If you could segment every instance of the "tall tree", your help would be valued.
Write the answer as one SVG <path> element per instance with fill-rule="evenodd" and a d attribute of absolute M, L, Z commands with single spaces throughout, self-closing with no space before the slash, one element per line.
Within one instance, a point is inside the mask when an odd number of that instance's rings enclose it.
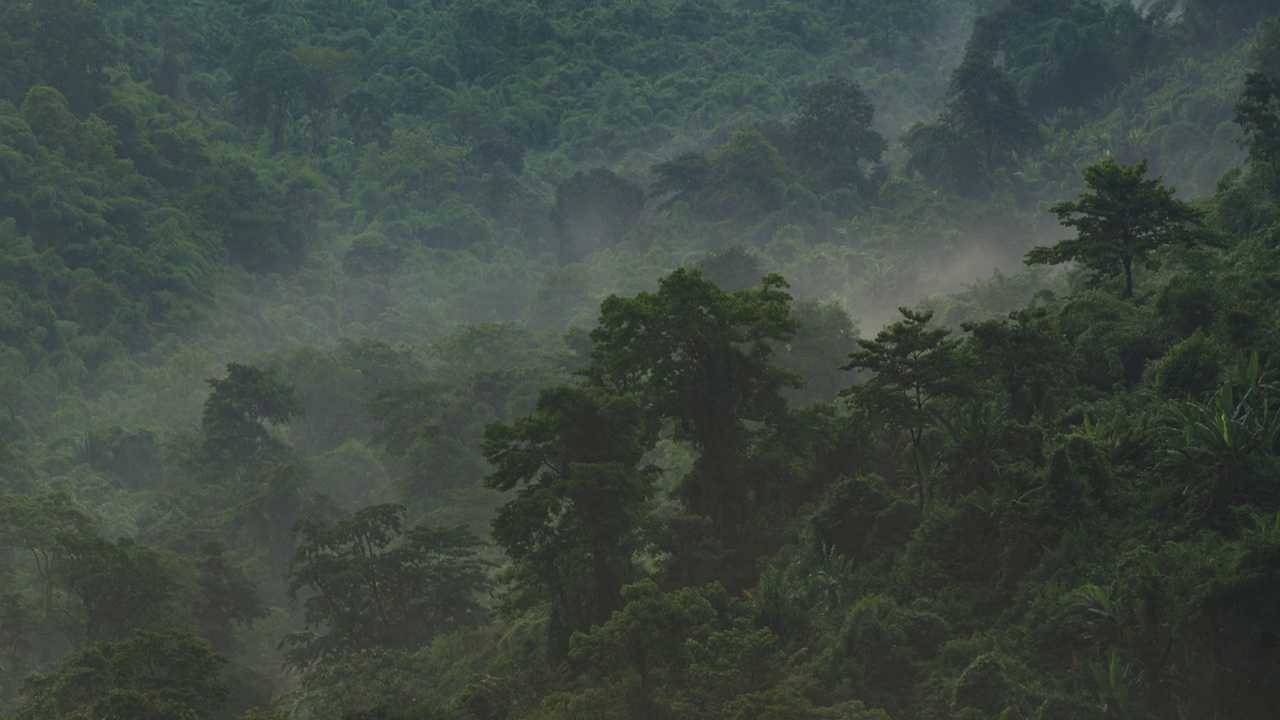
<path fill-rule="evenodd" d="M 996 172 L 1011 165 L 1019 155 L 1035 150 L 1041 142 L 1040 130 L 1021 99 L 1012 80 L 990 54 L 973 46 L 953 73 L 946 97 L 946 108 L 936 120 L 914 126 L 903 137 L 909 153 L 908 166 L 938 184 L 948 186 L 962 194 L 971 194 L 988 189 Z"/>
<path fill-rule="evenodd" d="M 107 31 L 105 15 L 99 4 L 90 0 L 48 0 L 26 4 L 25 28 L 32 39 L 32 47 L 43 81 L 59 89 L 77 112 L 84 113 L 97 104 L 105 95 L 107 80 L 104 68 L 113 61 L 119 50 L 119 42 Z"/>
<path fill-rule="evenodd" d="M 212 390 L 204 404 L 201 424 L 203 433 L 202 458 L 210 472 L 223 473 L 219 480 L 240 471 L 252 462 L 284 458 L 288 453 L 282 441 L 272 435 L 269 428 L 273 424 L 285 424 L 302 410 L 292 387 L 279 381 L 271 371 L 234 363 L 227 363 L 227 378 L 207 380 Z"/>
<path fill-rule="evenodd" d="M 1089 190 L 1076 201 L 1062 201 L 1051 208 L 1063 225 L 1077 230 L 1077 238 L 1060 241 L 1053 246 L 1033 248 L 1026 256 L 1026 264 L 1057 264 L 1074 260 L 1093 271 L 1096 278 L 1124 275 L 1123 298 L 1133 298 L 1133 266 L 1136 261 L 1150 267 L 1155 264 L 1152 253 L 1163 246 L 1209 239 L 1202 226 L 1204 212 L 1174 197 L 1174 189 L 1165 186 L 1161 178 L 1146 179 L 1147 160 L 1131 166 L 1122 165 L 1109 158 L 1084 169 L 1083 174 Z"/>
<path fill-rule="evenodd" d="M 929 478 L 925 472 L 924 443 L 925 433 L 936 424 L 940 402 L 965 395 L 968 391 L 963 372 L 966 364 L 959 340 L 949 338 L 951 330 L 944 327 L 928 328 L 933 312 L 917 312 L 904 307 L 898 310 L 904 317 L 879 332 L 874 339 L 858 339 L 859 349 L 851 353 L 844 370 L 868 370 L 872 375 L 867 381 L 841 392 L 857 406 L 873 416 L 888 421 L 888 425 L 906 430 L 913 465 L 918 473 L 918 497 L 920 508 L 924 510 L 929 498 Z"/>
<path fill-rule="evenodd" d="M 660 281 L 657 293 L 642 293 L 633 298 L 609 297 L 602 303 L 599 325 L 592 333 L 591 365 L 584 371 L 589 378 L 618 392 L 639 394 L 649 415 L 671 421 L 677 438 L 692 443 L 699 453 L 694 469 L 677 492 L 691 512 L 711 518 L 718 532 L 727 536 L 738 532 L 748 497 L 742 475 L 741 456 L 754 432 L 747 423 L 774 425 L 787 413 L 782 388 L 801 386 L 801 378 L 771 362 L 775 345 L 790 339 L 798 327 L 789 310 L 791 296 L 785 292 L 786 282 L 778 275 L 765 276 L 758 288 L 727 294 L 698 273 L 680 269 Z"/>
<path fill-rule="evenodd" d="M 525 573 L 531 576 L 550 602 L 552 615 L 548 632 L 554 656 L 567 657 L 569 635 L 605 621 L 620 605 L 619 588 L 634 577 L 632 558 L 640 547 L 638 532 L 654 487 L 652 473 L 637 467 L 653 436 L 636 396 L 612 394 L 599 388 L 565 386 L 542 391 L 535 412 L 509 425 L 496 423 L 487 427 L 484 454 L 496 470 L 486 480 L 488 487 L 502 491 L 517 489 L 516 495 L 500 508 L 493 522 L 493 537 Z"/>
<path fill-rule="evenodd" d="M 706 188 L 711 172 L 710 162 L 704 154 L 697 152 L 688 152 L 654 165 L 651 169 L 655 179 L 648 189 L 648 195 L 652 198 L 658 199 L 660 208 L 666 208 L 678 202 L 696 204 Z"/>
<path fill-rule="evenodd" d="M 752 126 L 733 133 L 726 143 L 713 150 L 709 158 L 709 173 L 706 190 L 702 198 L 705 210 L 715 219 L 753 222 L 782 207 L 786 184 L 791 178 L 791 172 L 781 154 L 758 127 Z"/>
<path fill-rule="evenodd" d="M 281 153 L 285 147 L 285 130 L 290 110 L 303 99 L 324 97 L 326 80 L 318 70 L 300 61 L 296 55 L 286 19 L 273 15 L 251 22 L 246 26 L 229 64 L 229 68 L 240 103 L 255 121 L 264 123 L 271 131 L 271 153 Z"/>
<path fill-rule="evenodd" d="M 1244 91 L 1235 106 L 1235 121 L 1245 133 L 1244 144 L 1253 163 L 1269 171 L 1274 182 L 1276 175 L 1280 174 L 1280 77 L 1253 70 L 1246 77 Z"/>
<path fill-rule="evenodd" d="M 60 543 L 70 539 L 86 539 L 94 536 L 97 524 L 92 517 L 77 506 L 67 494 L 59 492 L 38 495 L 9 494 L 0 496 L 0 549 L 15 551 L 14 559 L 25 556 L 30 558 L 40 593 L 40 606 L 47 621 L 53 618 L 56 577 L 60 574 Z"/>
<path fill-rule="evenodd" d="M 192 617 L 199 629 L 199 633 L 210 642 L 215 652 L 229 653 L 233 646 L 233 625 L 245 626 L 266 614 L 266 610 L 258 597 L 256 586 L 243 569 L 231 563 L 224 547 L 216 543 L 210 543 L 201 549 L 195 565 L 199 573 L 197 581 L 197 594 L 191 609 Z"/>

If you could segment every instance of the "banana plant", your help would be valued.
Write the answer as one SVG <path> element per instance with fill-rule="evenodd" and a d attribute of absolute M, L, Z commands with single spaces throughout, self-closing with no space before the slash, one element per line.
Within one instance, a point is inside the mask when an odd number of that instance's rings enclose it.
<path fill-rule="evenodd" d="M 824 544 L 821 557 L 816 566 L 806 579 L 805 590 L 810 606 L 827 611 L 838 609 L 847 600 L 852 587 L 855 562 L 851 559 Z"/>
<path fill-rule="evenodd" d="M 1130 667 L 1122 661 L 1117 650 L 1113 647 L 1105 661 L 1090 661 L 1088 665 L 1089 675 L 1093 682 L 1096 699 L 1093 703 L 1094 709 L 1101 713 L 1101 718 L 1119 718 L 1123 720 L 1129 720 L 1140 717 L 1134 711 L 1129 692 L 1130 685 L 1134 679 Z"/>
<path fill-rule="evenodd" d="M 962 493 L 973 488 L 984 489 L 1001 481 L 1000 468 L 1012 458 L 1005 446 L 1015 425 L 1002 407 L 996 404 L 973 401 L 963 406 L 954 419 L 938 416 L 951 437 L 952 445 L 946 457 L 947 463 L 955 471 L 957 481 L 964 480 L 967 487 L 955 488 Z"/>
<path fill-rule="evenodd" d="M 1158 467 L 1181 474 L 1184 484 L 1183 493 L 1202 516 L 1214 515 L 1240 494 L 1253 458 L 1270 452 L 1280 434 L 1280 412 L 1276 406 L 1278 387 L 1259 366 L 1257 351 L 1235 369 L 1232 376 L 1207 403 L 1185 402 L 1169 407 L 1167 419 L 1170 435 Z"/>
<path fill-rule="evenodd" d="M 1122 608 L 1111 597 L 1107 589 L 1093 584 L 1087 584 L 1074 591 L 1071 595 L 1075 611 L 1082 616 L 1082 625 L 1081 636 L 1098 649 L 1112 644 L 1123 635 L 1129 623 Z"/>

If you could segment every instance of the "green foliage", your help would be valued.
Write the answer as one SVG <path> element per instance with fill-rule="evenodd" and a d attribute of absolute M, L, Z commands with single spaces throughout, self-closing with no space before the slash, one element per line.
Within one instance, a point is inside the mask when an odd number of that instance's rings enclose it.
<path fill-rule="evenodd" d="M 812 702 L 794 689 L 777 689 L 773 690 L 747 694 L 726 705 L 724 718 L 732 720 L 813 720 L 843 718 L 854 720 L 884 720 L 890 717 L 881 710 L 866 708 L 861 702 L 852 701 L 828 707 L 815 707 Z"/>
<path fill-rule="evenodd" d="M 791 128 L 789 148 L 806 174 L 814 178 L 813 189 L 820 192 L 845 187 L 853 187 L 865 194 L 870 194 L 871 169 L 880 161 L 887 144 L 882 136 L 873 127 L 874 109 L 868 97 L 856 83 L 840 78 L 830 78 L 809 88 L 798 100 L 798 116 Z"/>
<path fill-rule="evenodd" d="M 1280 81 L 1270 75 L 1255 71 L 1246 76 L 1244 91 L 1235 107 L 1235 120 L 1245 133 L 1245 142 L 1251 161 L 1265 168 L 1274 175 L 1280 165 L 1280 148 L 1276 144 L 1275 138 L 1280 132 Z"/>
<path fill-rule="evenodd" d="M 1275 384 L 1261 368 L 1256 351 L 1248 361 L 1240 365 L 1214 396 L 1204 403 L 1189 400 L 1168 409 L 1167 422 L 1170 431 L 1161 466 L 1177 471 L 1185 484 L 1183 492 L 1193 513 L 1215 525 L 1223 524 L 1228 507 L 1235 504 L 1266 506 L 1274 495 L 1258 476 L 1264 458 L 1280 436 L 1280 420 L 1273 409 L 1271 398 L 1277 390 Z"/>
<path fill-rule="evenodd" d="M 715 219 L 757 220 L 781 207 L 791 173 L 778 149 L 754 126 L 733 133 L 726 143 L 716 148 L 709 156 L 707 190 L 701 201 L 708 215 Z"/>
<path fill-rule="evenodd" d="M 1218 387 L 1223 361 L 1221 346 L 1198 328 L 1191 336 L 1171 348 L 1168 353 L 1154 364 L 1155 374 L 1155 388 L 1161 397 L 1174 399 L 1202 397 Z"/>
<path fill-rule="evenodd" d="M 909 707 L 910 689 L 919 680 L 922 664 L 934 656 L 950 635 L 950 629 L 943 619 L 934 614 L 901 607 L 892 598 L 871 594 L 863 597 L 850 609 L 837 635 L 831 639 L 837 645 L 830 650 L 836 666 L 831 669 L 849 680 L 858 696 L 893 715 L 900 715 Z"/>
<path fill-rule="evenodd" d="M 1023 422 L 1030 421 L 1037 413 L 1048 416 L 1061 401 L 1060 397 L 1076 368 L 1072 349 L 1064 340 L 1056 317 L 1044 309 L 1012 312 L 1008 319 L 963 324 L 961 328 L 970 334 L 968 342 L 978 360 L 981 374 L 998 380 L 1008 399 L 1008 410 L 1012 417 Z"/>
<path fill-rule="evenodd" d="M 609 297 L 601 306 L 600 326 L 592 332 L 591 364 L 584 372 L 593 381 L 620 391 L 637 393 L 647 414 L 672 422 L 677 437 L 692 442 L 701 454 L 679 492 L 689 511 L 712 518 L 717 533 L 732 533 L 740 524 L 743 496 L 733 487 L 743 441 L 751 436 L 746 420 L 772 425 L 786 413 L 781 388 L 800 382 L 793 374 L 771 363 L 775 343 L 788 339 L 796 330 L 783 280 L 775 275 L 764 278 L 759 288 L 729 295 L 696 273 L 680 269 L 661 281 L 657 293 L 643 293 L 634 298 Z"/>
<path fill-rule="evenodd" d="M 644 193 L 641 188 L 605 168 L 597 168 L 589 172 L 579 172 L 556 188 L 552 220 L 559 234 L 559 258 L 562 265 L 580 260 L 594 252 L 617 245 L 637 223 L 644 204 Z"/>
<path fill-rule="evenodd" d="M 857 339 L 857 326 L 846 310 L 838 304 L 806 299 L 793 303 L 792 314 L 798 324 L 797 330 L 777 356 L 777 363 L 782 367 L 793 372 L 803 380 L 803 387 L 786 389 L 785 394 L 795 405 L 810 402 L 832 402 L 847 383 L 846 376 L 840 371 Z"/>
<path fill-rule="evenodd" d="M 294 647 L 288 654 L 290 664 L 300 667 L 377 647 L 415 649 L 440 633 L 482 622 L 483 612 L 476 597 L 488 586 L 482 564 L 475 554 L 477 540 L 462 527 L 402 529 L 404 507 L 393 505 L 371 506 L 328 528 L 306 517 L 294 526 L 301 539 L 289 572 L 289 598 L 295 602 L 303 589 L 309 590 L 303 602 L 307 630 L 287 637 L 285 643 Z"/>
<path fill-rule="evenodd" d="M 23 686 L 24 701 L 13 716 L 19 720 L 52 720 L 56 718 L 142 718 L 146 719 L 177 718 L 197 720 L 218 717 L 227 700 L 228 692 L 218 676 L 226 660 L 211 652 L 207 643 L 182 632 L 141 632 L 130 638 L 114 642 L 97 643 L 86 649 L 66 656 L 54 671 L 30 676 Z"/>
<path fill-rule="evenodd" d="M 495 470 L 485 481 L 489 487 L 503 491 L 520 488 L 516 496 L 500 508 L 493 522 L 493 538 L 521 568 L 533 576 L 551 604 L 550 632 L 553 652 L 567 653 L 570 633 L 604 622 L 620 604 L 619 589 L 634 576 L 633 555 L 640 545 L 637 533 L 654 490 L 652 471 L 638 467 L 651 433 L 643 421 L 639 400 L 631 395 L 613 395 L 594 388 L 563 387 L 542 391 L 534 414 L 518 419 L 513 425 L 493 424 L 485 431 L 484 454 Z"/>
<path fill-rule="evenodd" d="M 0 544 L 11 552 L 19 552 L 31 559 L 39 590 L 40 606 L 47 620 L 54 612 L 54 593 L 58 578 L 67 576 L 60 568 L 61 543 L 82 541 L 91 538 L 97 524 L 91 516 L 79 508 L 66 493 L 47 493 L 40 495 L 25 495 L 13 494 L 0 496 Z"/>
<path fill-rule="evenodd" d="M 997 654 L 986 654 L 975 659 L 956 680 L 951 699 L 951 709 L 955 717 L 960 718 L 972 713 L 976 717 L 1007 717 L 1011 710 L 1015 716 L 1026 711 L 1025 691 L 1011 678 L 1005 662 Z"/>
<path fill-rule="evenodd" d="M 135 629 L 163 627 L 176 611 L 180 585 L 171 561 L 163 553 L 123 537 L 114 543 L 98 537 L 64 536 L 58 540 L 54 584 L 65 593 L 67 606 L 61 611 L 69 620 L 65 631 L 79 647 L 99 641 L 118 641 L 127 638 Z"/>
<path fill-rule="evenodd" d="M 960 340 L 948 338 L 952 331 L 947 328 L 926 329 L 934 313 L 916 311 L 903 307 L 898 310 L 904 317 L 881 331 L 871 340 L 861 339 L 857 341 L 860 348 L 849 354 L 849 362 L 841 369 L 870 371 L 873 375 L 868 380 L 843 392 L 858 409 L 907 432 L 910 454 L 917 467 L 919 509 L 924 510 L 929 499 L 928 475 L 922 464 L 925 460 L 924 436 L 939 415 L 939 404 L 968 394 L 963 372 L 965 360 Z"/>
<path fill-rule="evenodd" d="M 1022 102 L 1012 81 L 996 63 L 992 54 L 972 46 L 952 75 L 946 98 L 946 109 L 935 121 L 916 125 L 907 132 L 903 139 L 909 150 L 908 166 L 935 184 L 963 195 L 974 196 L 990 188 L 997 171 L 1011 167 L 1019 156 L 1038 150 L 1041 140 L 1040 130 Z"/>
<path fill-rule="evenodd" d="M 77 718 L 826 718 L 1272 718 L 1277 703 L 1274 364 L 1279 355 L 1275 119 L 1280 31 L 1273 1 L 913 0 L 530 3 L 506 1 L 7 2 L 0 12 L 0 716 Z M 1032 272 L 966 285 L 1051 234 L 1049 207 L 1081 237 L 1032 252 L 1032 260 L 1077 262 L 1086 272 Z M 1125 284 L 1133 302 L 1083 286 L 1131 272 L 1128 259 L 1160 268 Z M 479 556 L 504 562 L 492 614 L 480 613 L 489 575 Z M 495 547 L 483 549 L 456 525 L 492 528 Z M 225 664 L 194 639 L 153 633 L 178 627 L 208 639 Z M 1188 195 L 1142 175 L 1140 159 Z M 931 329 L 928 310 L 968 336 Z M 903 319 L 891 310 L 935 293 Z"/>
<path fill-rule="evenodd" d="M 1146 160 L 1128 167 L 1108 159 L 1084 169 L 1083 174 L 1090 192 L 1081 195 L 1079 200 L 1058 203 L 1051 208 L 1063 225 L 1078 230 L 1076 239 L 1061 241 L 1050 247 L 1034 248 L 1027 256 L 1027 264 L 1054 264 L 1075 261 L 1093 271 L 1097 279 L 1122 274 L 1125 280 L 1123 298 L 1132 298 L 1134 294 L 1133 267 L 1135 262 L 1151 267 L 1155 265 L 1154 252 L 1161 247 L 1172 244 L 1187 244 L 1205 239 L 1204 232 L 1198 232 L 1204 213 L 1191 205 L 1175 198 L 1173 189 L 1165 187 L 1161 178 L 1144 179 L 1147 171 Z"/>
<path fill-rule="evenodd" d="M 226 475 L 237 473 L 252 462 L 263 462 L 281 458 L 287 452 L 284 443 L 270 434 L 269 423 L 282 424 L 302 411 L 292 388 L 278 381 L 272 372 L 234 363 L 228 363 L 226 378 L 208 380 L 212 391 L 205 403 L 201 418 L 203 437 L 201 459 L 209 464 L 210 472 L 223 474 L 213 479 L 225 479 Z"/>
<path fill-rule="evenodd" d="M 827 486 L 825 497 L 807 521 L 806 536 L 811 552 L 837 552 L 849 558 L 851 563 L 861 565 L 892 553 L 906 544 L 920 517 L 919 509 L 910 500 L 895 492 L 880 478 L 871 476 L 839 480 Z"/>

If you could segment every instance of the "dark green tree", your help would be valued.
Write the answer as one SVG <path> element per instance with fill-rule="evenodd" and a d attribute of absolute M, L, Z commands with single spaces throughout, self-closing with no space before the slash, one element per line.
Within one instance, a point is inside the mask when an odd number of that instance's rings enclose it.
<path fill-rule="evenodd" d="M 910 463 L 917 473 L 919 506 L 924 511 L 929 497 L 929 481 L 924 443 L 926 431 L 937 424 L 942 402 L 967 395 L 971 392 L 965 373 L 966 359 L 959 339 L 949 338 L 953 331 L 944 327 L 928 328 L 934 312 L 917 312 L 904 307 L 898 310 L 904 317 L 879 332 L 874 339 L 857 339 L 859 349 L 851 353 L 843 369 L 868 371 L 872 375 L 862 383 L 842 392 L 857 407 L 872 416 L 887 421 L 889 427 L 900 428 L 906 433 L 911 456 Z"/>
<path fill-rule="evenodd" d="M 1073 349 L 1065 339 L 1054 314 L 1044 309 L 1015 311 L 1006 319 L 967 323 L 962 324 L 962 329 L 969 334 L 967 344 L 977 360 L 976 367 L 982 377 L 995 379 L 1005 391 L 1009 415 L 1021 422 L 1030 422 L 1037 413 L 1051 417 L 1055 409 L 1055 401 L 1071 383 L 1076 361 Z"/>
<path fill-rule="evenodd" d="M 111 542 L 100 537 L 64 536 L 58 542 L 55 584 L 65 595 L 67 601 L 63 611 L 69 622 L 65 631 L 71 640 L 80 646 L 98 641 L 117 641 L 127 638 L 137 629 L 158 629 L 170 625 L 177 620 L 182 589 L 176 573 L 176 557 L 126 538 Z"/>
<path fill-rule="evenodd" d="M 298 667 L 368 649 L 380 647 L 418 649 L 442 632 L 481 624 L 485 615 L 477 600 L 488 584 L 482 561 L 475 555 L 479 541 L 463 527 L 403 527 L 404 508 L 397 505 L 373 505 L 330 527 L 305 517 L 294 526 L 300 541 L 288 577 L 290 599 L 296 602 L 302 596 L 307 630 L 285 637 L 290 664 Z"/>
<path fill-rule="evenodd" d="M 30 676 L 23 684 L 23 700 L 13 716 L 15 720 L 210 720 L 220 717 L 229 695 L 219 676 L 226 660 L 212 652 L 206 642 L 188 634 L 176 631 L 158 632 L 144 631 L 121 641 L 96 643 L 89 648 L 64 657 L 54 671 Z"/>
<path fill-rule="evenodd" d="M 1084 169 L 1083 174 L 1090 192 L 1082 194 L 1078 200 L 1060 202 L 1051 208 L 1063 225 L 1077 230 L 1077 238 L 1061 241 L 1052 246 L 1034 248 L 1026 256 L 1027 264 L 1057 264 L 1074 261 L 1093 271 L 1095 279 L 1119 275 L 1124 277 L 1123 298 L 1132 298 L 1134 293 L 1133 266 L 1136 262 L 1152 268 L 1156 263 L 1152 255 L 1158 248 L 1175 243 L 1187 244 L 1209 238 L 1203 229 L 1204 212 L 1174 196 L 1174 189 L 1166 187 L 1161 178 L 1146 179 L 1147 160 L 1132 166 L 1122 165 L 1109 158 Z"/>
<path fill-rule="evenodd" d="M 97 524 L 93 517 L 77 506 L 66 493 L 47 493 L 39 495 L 8 494 L 0 496 L 0 548 L 11 554 L 9 562 L 17 564 L 19 559 L 30 559 L 39 595 L 39 606 L 46 620 L 51 620 L 54 613 L 56 578 L 61 575 L 59 546 L 68 539 L 87 539 L 96 536 Z"/>
<path fill-rule="evenodd" d="M 805 299 L 793 303 L 792 313 L 799 325 L 795 334 L 778 353 L 776 363 L 794 372 L 805 381 L 803 388 L 790 389 L 786 394 L 793 403 L 832 402 L 846 385 L 848 379 L 839 369 L 847 360 L 848 354 L 855 345 L 858 334 L 855 322 L 839 303 Z"/>
<path fill-rule="evenodd" d="M 272 424 L 285 424 L 302 410 L 292 388 L 277 380 L 273 372 L 235 363 L 227 363 L 227 378 L 207 380 L 212 390 L 203 407 L 201 427 L 203 435 L 200 460 L 206 464 L 204 470 L 219 480 L 241 473 L 252 463 L 288 458 L 287 446 L 269 432 Z"/>
<path fill-rule="evenodd" d="M 116 58 L 121 46 L 107 29 L 105 14 L 99 4 L 90 0 L 51 0 L 44 2 L 25 4 L 25 24 L 31 38 L 37 66 L 44 82 L 58 88 L 77 112 L 86 112 L 104 98 L 107 84 L 104 68 Z"/>
<path fill-rule="evenodd" d="M 605 168 L 596 168 L 587 172 L 579 172 L 557 188 L 551 218 L 559 237 L 559 258 L 562 265 L 581 260 L 592 253 L 616 245 L 637 225 L 644 207 L 645 193 L 640 187 Z"/>
<path fill-rule="evenodd" d="M 1243 142 L 1249 153 L 1250 160 L 1257 165 L 1267 169 L 1271 174 L 1273 183 L 1280 172 L 1280 78 L 1257 71 L 1251 71 L 1246 77 L 1244 90 L 1235 106 L 1235 121 L 1241 128 L 1245 135 Z"/>
<path fill-rule="evenodd" d="M 620 605 L 619 589 L 635 575 L 631 560 L 640 547 L 638 532 L 654 487 L 652 473 L 637 467 L 653 435 L 636 396 L 611 394 L 598 388 L 565 386 L 542 391 L 535 412 L 510 425 L 495 423 L 486 429 L 484 455 L 495 468 L 485 484 L 499 491 L 517 490 L 516 495 L 499 509 L 493 523 L 493 537 L 523 571 L 531 575 L 550 602 L 552 615 L 548 630 L 554 657 L 567 657 L 569 635 L 605 621 Z"/>
<path fill-rule="evenodd" d="M 672 422 L 676 438 L 690 442 L 699 451 L 694 470 L 677 491 L 691 512 L 711 518 L 718 533 L 730 536 L 741 528 L 742 512 L 750 501 L 742 474 L 742 455 L 757 427 L 775 425 L 788 411 L 781 390 L 801 385 L 799 377 L 771 362 L 777 345 L 789 339 L 797 330 L 784 280 L 778 275 L 765 276 L 759 288 L 728 294 L 694 272 L 680 269 L 660 281 L 657 293 L 642 293 L 633 298 L 609 297 L 602 303 L 599 327 L 592 331 L 591 365 L 583 372 L 597 383 L 621 393 L 635 393 L 642 398 L 646 414 Z"/>
<path fill-rule="evenodd" d="M 659 208 L 665 208 L 679 202 L 687 203 L 696 206 L 699 198 L 706 188 L 711 172 L 710 162 L 704 154 L 696 152 L 688 152 L 654 165 L 651 169 L 655 179 L 648 189 L 648 195 L 658 200 Z"/>
<path fill-rule="evenodd" d="M 702 198 L 704 211 L 714 219 L 754 222 L 782 207 L 787 184 L 792 178 L 792 174 L 780 152 L 757 127 L 751 126 L 733 133 L 726 143 L 713 150 L 709 158 L 710 172 L 705 193 Z"/>
<path fill-rule="evenodd" d="M 843 78 L 829 78 L 807 89 L 798 100 L 798 116 L 791 127 L 790 148 L 805 176 L 812 178 L 814 190 L 820 192 L 840 188 L 851 187 L 863 192 L 870 191 L 870 168 L 878 163 L 888 144 L 874 128 L 874 108 L 870 100 L 857 83 Z"/>
<path fill-rule="evenodd" d="M 215 652 L 226 654 L 232 651 L 234 625 L 244 626 L 266 615 L 266 609 L 258 596 L 256 585 L 243 569 L 234 564 L 222 544 L 210 543 L 201 549 L 195 565 L 198 572 L 197 594 L 190 611 L 200 634 L 210 642 Z"/>
<path fill-rule="evenodd" d="M 229 63 L 229 68 L 240 103 L 256 122 L 264 123 L 271 131 L 271 153 L 281 153 L 285 148 L 285 130 L 290 110 L 301 102 L 309 100 L 313 105 L 323 101 L 327 89 L 323 73 L 299 60 L 284 17 L 272 15 L 250 22 L 244 30 Z"/>
<path fill-rule="evenodd" d="M 1037 149 L 1041 142 L 1041 131 L 1021 100 L 1011 79 L 990 54 L 972 46 L 952 75 L 946 98 L 946 108 L 936 120 L 914 126 L 903 137 L 909 153 L 908 166 L 936 183 L 947 186 L 963 194 L 987 190 L 996 172 L 1011 165 L 1019 156 Z"/>

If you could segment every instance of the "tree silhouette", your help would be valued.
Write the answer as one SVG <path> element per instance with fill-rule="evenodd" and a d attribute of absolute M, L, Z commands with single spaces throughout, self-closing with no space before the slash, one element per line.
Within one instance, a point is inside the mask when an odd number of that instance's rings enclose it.
<path fill-rule="evenodd" d="M 1051 207 L 1063 225 L 1077 229 L 1077 238 L 1061 241 L 1052 246 L 1034 248 L 1026 256 L 1026 264 L 1058 264 L 1074 260 L 1094 271 L 1096 279 L 1123 273 L 1125 281 L 1123 298 L 1133 298 L 1133 264 L 1138 262 L 1148 266 L 1155 265 L 1151 255 L 1158 248 L 1174 243 L 1185 243 L 1208 237 L 1200 230 L 1203 212 L 1174 196 L 1174 189 L 1165 187 L 1161 178 L 1146 179 L 1147 160 L 1132 166 L 1122 165 L 1109 158 L 1086 168 L 1083 172 L 1089 190 L 1076 201 L 1064 201 Z"/>

